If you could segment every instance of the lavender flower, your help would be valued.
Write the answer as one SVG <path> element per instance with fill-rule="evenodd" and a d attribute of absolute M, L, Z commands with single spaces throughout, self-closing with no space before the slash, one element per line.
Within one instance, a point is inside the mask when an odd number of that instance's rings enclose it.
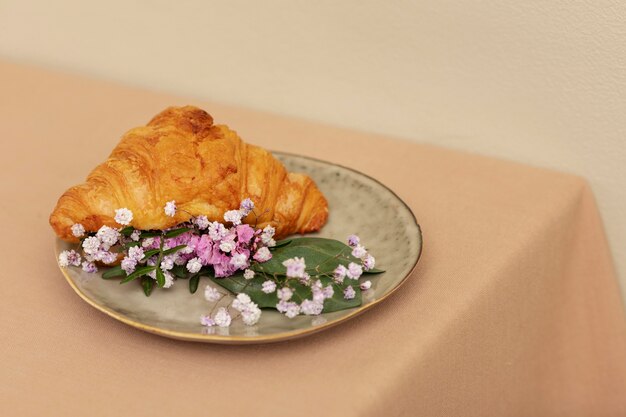
<path fill-rule="evenodd" d="M 348 240 L 347 238 L 348 244 L 350 246 L 355 247 L 360 243 L 360 239 L 358 236 L 353 234 L 353 235 L 348 236 Z"/>
<path fill-rule="evenodd" d="M 357 244 L 352 251 L 352 256 L 353 256 L 360 259 L 364 258 L 367 254 L 366 248 L 359 244 Z"/>
<path fill-rule="evenodd" d="M 369 271 L 373 269 L 375 266 L 375 259 L 373 256 L 369 255 L 367 255 L 363 261 L 363 266 L 365 270 L 365 271 Z"/>
<path fill-rule="evenodd" d="M 253 202 L 250 198 L 246 198 L 241 202 L 240 206 L 240 210 L 245 218 L 254 208 L 255 207 Z"/>
<path fill-rule="evenodd" d="M 284 288 L 277 290 L 277 295 L 280 300 L 284 301 L 288 301 L 293 296 L 293 292 L 290 288 L 286 287 L 282 287 Z"/>
<path fill-rule="evenodd" d="M 141 232 L 138 230 L 134 230 L 131 234 L 130 236 L 131 240 L 136 241 L 134 242 L 139 241 Z"/>
<path fill-rule="evenodd" d="M 140 261 L 142 260 L 144 256 L 144 252 L 143 248 L 137 246 L 133 246 L 128 249 L 128 258 L 132 259 L 136 261 Z"/>
<path fill-rule="evenodd" d="M 348 266 L 347 277 L 354 280 L 358 279 L 362 274 L 363 272 L 361 265 L 351 262 Z"/>
<path fill-rule="evenodd" d="M 364 291 L 368 290 L 370 289 L 372 284 L 371 281 L 368 280 L 363 282 L 360 285 L 360 289 Z"/>
<path fill-rule="evenodd" d="M 270 280 L 267 280 L 263 282 L 262 287 L 262 291 L 267 294 L 270 294 L 276 291 L 276 284 L 275 282 Z"/>
<path fill-rule="evenodd" d="M 343 283 L 348 271 L 347 269 L 344 265 L 340 264 L 335 269 L 333 273 L 334 281 L 338 283 Z"/>
<path fill-rule="evenodd" d="M 84 261 L 82 264 L 82 270 L 88 273 L 94 273 L 98 271 L 98 269 L 96 265 L 92 262 Z"/>
<path fill-rule="evenodd" d="M 356 294 L 356 293 L 353 287 L 351 286 L 349 286 L 345 288 L 343 292 L 344 294 L 344 299 L 350 300 L 355 298 Z"/>
<path fill-rule="evenodd" d="M 307 299 L 302 302 L 300 308 L 301 308 L 301 312 L 306 315 L 318 315 L 322 313 L 323 307 L 323 303 L 318 302 L 310 300 Z"/>
<path fill-rule="evenodd" d="M 206 316 L 201 316 L 201 324 L 208 327 L 211 327 L 216 325 L 215 321 L 208 315 L 204 315 Z"/>
<path fill-rule="evenodd" d="M 296 278 L 302 278 L 304 277 L 306 265 L 305 264 L 304 258 L 295 257 L 286 260 L 282 263 L 287 269 L 286 273 L 287 277 Z"/>
<path fill-rule="evenodd" d="M 65 250 L 59 254 L 59 258 L 58 260 L 59 266 L 63 267 L 67 267 L 71 265 L 74 266 L 79 266 L 81 263 L 81 256 L 74 250 Z"/>
<path fill-rule="evenodd" d="M 135 268 L 136 270 L 137 260 L 133 258 L 129 257 L 124 258 L 121 263 L 121 268 L 125 271 L 127 275 L 129 275 L 134 272 Z"/>

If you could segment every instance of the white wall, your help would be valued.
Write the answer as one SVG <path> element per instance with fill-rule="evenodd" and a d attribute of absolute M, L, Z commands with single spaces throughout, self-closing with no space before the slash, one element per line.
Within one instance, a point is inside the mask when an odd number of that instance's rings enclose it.
<path fill-rule="evenodd" d="M 308 118 L 333 124 L 424 141 L 578 173 L 590 180 L 600 204 L 622 283 L 626 290 L 626 167 L 626 2 L 619 0 L 547 0 L 315 1 L 104 1 L 100 2 L 0 0 L 0 56 L 86 73 L 139 85 Z"/>

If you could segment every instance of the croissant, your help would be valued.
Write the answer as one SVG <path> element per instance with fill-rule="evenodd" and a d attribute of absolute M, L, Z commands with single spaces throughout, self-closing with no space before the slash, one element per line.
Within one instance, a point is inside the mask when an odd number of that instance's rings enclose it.
<path fill-rule="evenodd" d="M 317 231 L 325 224 L 328 216 L 328 205 L 326 199 L 311 178 L 303 174 L 288 173 L 283 165 L 266 150 L 243 142 L 236 132 L 223 125 L 214 125 L 212 117 L 205 111 L 192 106 L 167 108 L 157 115 L 145 126 L 134 128 L 126 133 L 106 161 L 98 166 L 89 174 L 85 183 L 70 188 L 60 198 L 49 219 L 52 228 L 62 240 L 77 242 L 71 231 L 72 224 L 81 223 L 87 231 L 96 231 L 103 225 L 119 227 L 114 219 L 116 208 L 129 208 L 134 215 L 131 225 L 139 230 L 163 230 L 189 220 L 194 216 L 205 215 L 212 221 L 221 220 L 226 211 L 238 208 L 241 199 L 250 198 L 255 204 L 255 210 L 245 218 L 244 222 L 262 227 L 269 224 L 276 228 L 276 236 L 280 238 L 290 234 Z M 165 202 L 175 200 L 178 209 L 174 217 L 167 216 L 164 211 Z"/>

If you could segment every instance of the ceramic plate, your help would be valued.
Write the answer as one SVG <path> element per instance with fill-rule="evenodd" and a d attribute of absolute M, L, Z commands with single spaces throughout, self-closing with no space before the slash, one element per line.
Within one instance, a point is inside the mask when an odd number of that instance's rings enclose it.
<path fill-rule="evenodd" d="M 305 336 L 341 323 L 381 302 L 398 288 L 409 276 L 415 267 L 421 254 L 422 238 L 419 226 L 412 212 L 400 198 L 379 182 L 359 172 L 330 163 L 295 155 L 275 153 L 289 171 L 306 173 L 313 178 L 328 200 L 329 206 L 329 221 L 317 235 L 344 241 L 349 234 L 357 233 L 377 260 L 377 267 L 386 270 L 383 274 L 366 276 L 373 284 L 371 290 L 363 292 L 363 303 L 360 307 L 316 316 L 300 316 L 290 319 L 273 310 L 264 310 L 260 320 L 255 326 L 246 326 L 237 319 L 230 328 L 208 327 L 200 325 L 200 317 L 210 311 L 210 305 L 204 298 L 203 288 L 210 282 L 208 278 L 201 278 L 199 290 L 193 295 L 189 293 L 187 281 L 182 281 L 167 290 L 154 291 L 150 297 L 146 297 L 137 285 L 120 285 L 117 280 L 103 280 L 96 274 L 88 274 L 77 268 L 61 268 L 70 285 L 83 300 L 104 313 L 131 326 L 159 335 L 184 340 L 216 343 L 239 344 L 273 342 Z M 56 244 L 57 255 L 72 245 L 57 239 Z"/>

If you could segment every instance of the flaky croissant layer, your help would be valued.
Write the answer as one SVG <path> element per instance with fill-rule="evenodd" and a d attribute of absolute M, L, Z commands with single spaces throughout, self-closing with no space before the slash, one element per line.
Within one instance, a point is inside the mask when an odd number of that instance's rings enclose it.
<path fill-rule="evenodd" d="M 244 143 L 235 132 L 224 125 L 213 125 L 213 119 L 207 112 L 192 106 L 167 108 L 157 115 L 145 126 L 134 128 L 126 133 L 106 161 L 95 168 L 84 183 L 70 188 L 60 198 L 50 217 L 50 223 L 57 235 L 66 241 L 78 241 L 71 233 L 71 225 L 81 223 L 87 231 L 96 231 L 103 225 L 118 227 L 114 219 L 116 208 L 129 208 L 134 215 L 131 225 L 140 230 L 163 230 L 189 220 L 192 216 L 205 215 L 212 221 L 222 221 L 226 211 L 238 208 L 241 200 L 249 197 L 256 204 L 255 213 L 248 216 L 245 221 L 262 227 L 269 224 L 275 227 L 277 237 L 319 230 L 326 222 L 328 215 L 327 201 L 314 182 L 304 174 L 288 173 L 282 164 L 264 149 Z M 167 216 L 164 211 L 164 204 L 174 199 L 178 209 L 174 217 Z"/>

